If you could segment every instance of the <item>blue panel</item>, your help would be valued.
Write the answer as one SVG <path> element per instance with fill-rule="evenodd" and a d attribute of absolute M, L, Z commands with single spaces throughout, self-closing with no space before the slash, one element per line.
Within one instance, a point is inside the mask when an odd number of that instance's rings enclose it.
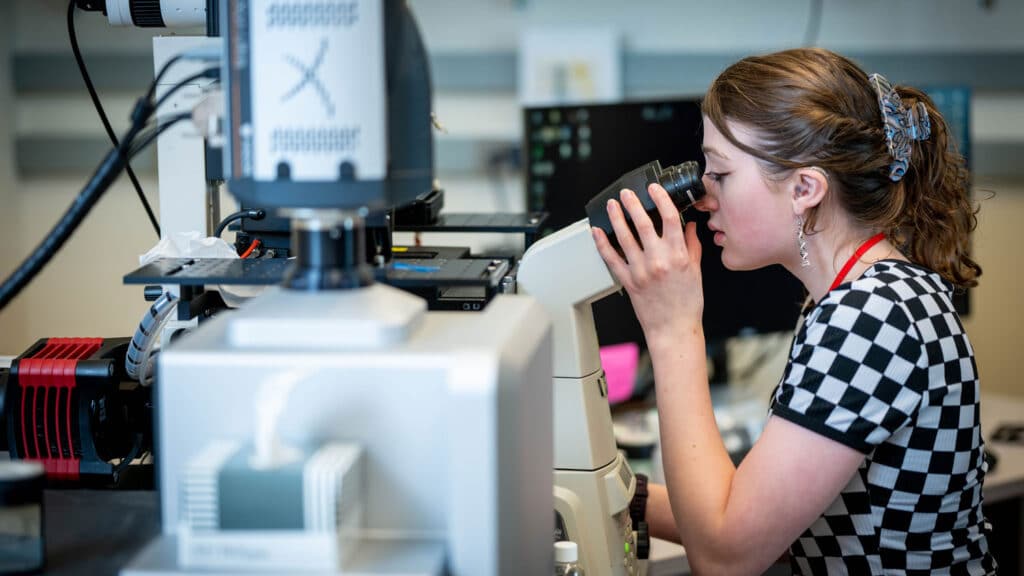
<path fill-rule="evenodd" d="M 950 129 L 952 142 L 966 159 L 969 168 L 973 165 L 970 132 L 970 111 L 971 89 L 965 86 L 931 86 L 922 88 L 934 102 L 936 107 L 945 119 Z"/>

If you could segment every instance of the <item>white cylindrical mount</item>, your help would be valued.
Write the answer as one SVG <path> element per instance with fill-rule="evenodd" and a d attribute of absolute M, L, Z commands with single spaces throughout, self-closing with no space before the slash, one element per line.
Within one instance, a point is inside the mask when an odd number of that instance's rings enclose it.
<path fill-rule="evenodd" d="M 205 26 L 207 21 L 207 5 L 206 0 L 107 0 L 106 9 L 108 20 L 112 26 L 126 26 L 168 28 L 193 27 Z"/>

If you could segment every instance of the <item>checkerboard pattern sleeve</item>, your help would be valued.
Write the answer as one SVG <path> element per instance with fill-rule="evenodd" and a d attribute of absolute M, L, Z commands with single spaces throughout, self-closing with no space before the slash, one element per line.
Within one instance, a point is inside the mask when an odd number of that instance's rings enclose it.
<path fill-rule="evenodd" d="M 990 530 L 982 515 L 982 484 L 985 473 L 979 414 L 978 377 L 972 347 L 951 303 L 951 288 L 937 274 L 907 262 L 882 261 L 869 268 L 861 278 L 833 289 L 810 311 L 795 336 L 787 368 L 772 398 L 771 413 L 864 453 L 866 458 L 843 492 L 789 549 L 793 571 L 800 574 L 995 574 L 996 566 L 988 550 L 986 535 Z"/>

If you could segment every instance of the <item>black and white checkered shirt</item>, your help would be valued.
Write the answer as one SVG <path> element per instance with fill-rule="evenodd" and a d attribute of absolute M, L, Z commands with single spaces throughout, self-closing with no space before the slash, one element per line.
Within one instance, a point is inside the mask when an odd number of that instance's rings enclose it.
<path fill-rule="evenodd" d="M 839 496 L 790 548 L 792 569 L 799 574 L 949 574 L 979 575 L 996 573 L 985 535 L 991 530 L 982 515 L 982 484 L 986 469 L 979 419 L 979 385 L 973 350 L 951 302 L 951 287 L 936 274 L 917 265 L 886 259 L 873 265 L 858 279 L 831 290 L 807 315 L 795 336 L 789 362 L 772 400 L 771 413 L 865 453 L 866 459 Z"/>

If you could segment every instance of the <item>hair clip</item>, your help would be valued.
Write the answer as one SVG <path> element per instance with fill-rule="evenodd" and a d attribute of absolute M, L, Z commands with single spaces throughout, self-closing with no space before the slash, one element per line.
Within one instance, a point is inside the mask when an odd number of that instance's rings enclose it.
<path fill-rule="evenodd" d="M 908 167 L 911 154 L 911 141 L 928 139 L 931 131 L 930 120 L 926 107 L 920 101 L 909 109 L 904 106 L 901 98 L 886 78 L 877 73 L 870 75 L 869 80 L 876 93 L 882 115 L 888 150 L 892 159 L 889 177 L 894 183 L 902 179 Z"/>

